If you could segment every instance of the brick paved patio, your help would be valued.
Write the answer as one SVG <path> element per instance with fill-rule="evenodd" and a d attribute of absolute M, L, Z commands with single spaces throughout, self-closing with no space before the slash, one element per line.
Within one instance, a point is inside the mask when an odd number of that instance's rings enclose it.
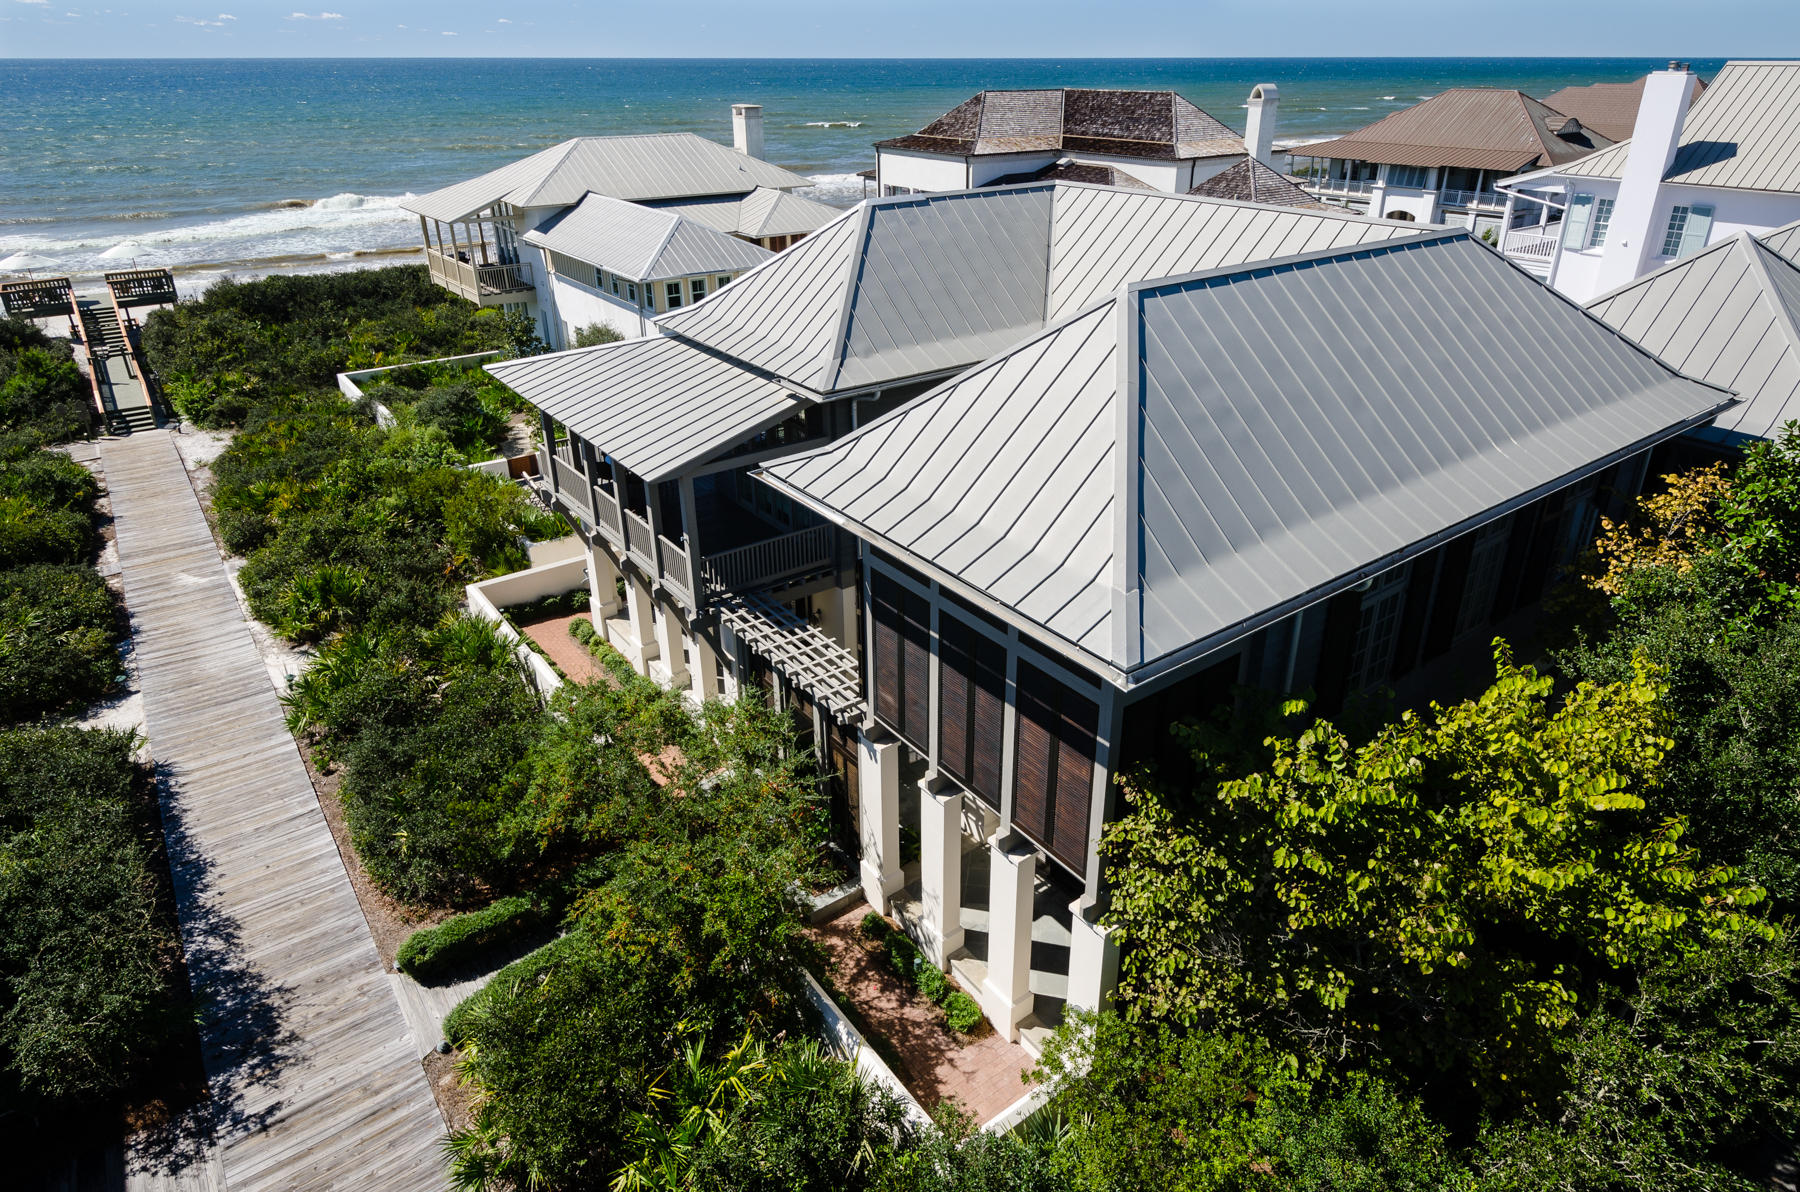
<path fill-rule="evenodd" d="M 588 613 L 554 616 L 520 624 L 521 630 L 540 646 L 555 663 L 572 681 L 586 683 L 602 677 L 604 672 L 599 663 L 584 645 L 570 636 L 569 627 L 574 620 L 590 620 Z"/>
<path fill-rule="evenodd" d="M 1034 1066 L 1031 1057 L 1018 1045 L 1007 1043 L 985 1023 L 975 1036 L 960 1036 L 946 1025 L 942 1011 L 892 971 L 878 945 L 862 936 L 858 926 L 869 906 L 859 903 L 852 911 L 811 931 L 829 961 L 835 986 L 848 995 L 864 1029 L 888 1045 L 887 1058 L 906 1087 L 928 1113 L 945 1100 L 954 1100 L 984 1124 L 1029 1091 L 1020 1077 Z"/>

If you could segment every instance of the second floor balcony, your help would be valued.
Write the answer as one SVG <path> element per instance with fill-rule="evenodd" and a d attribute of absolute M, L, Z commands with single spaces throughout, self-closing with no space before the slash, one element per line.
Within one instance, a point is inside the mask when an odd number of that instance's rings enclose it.
<path fill-rule="evenodd" d="M 535 291 L 531 267 L 525 263 L 483 264 L 463 259 L 467 254 L 452 255 L 433 248 L 426 248 L 426 260 L 432 280 L 446 289 L 478 305 L 488 306 L 523 301 Z"/>

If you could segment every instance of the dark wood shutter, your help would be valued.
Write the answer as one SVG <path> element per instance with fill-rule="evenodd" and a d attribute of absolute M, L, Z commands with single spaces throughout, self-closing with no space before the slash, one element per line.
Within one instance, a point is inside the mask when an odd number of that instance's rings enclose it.
<path fill-rule="evenodd" d="M 929 752 L 929 672 L 931 655 L 930 640 L 930 605 L 926 599 L 910 591 L 902 591 L 902 665 L 903 675 L 902 736 L 920 752 Z"/>
<path fill-rule="evenodd" d="M 939 614 L 939 764 L 949 775 L 997 809 L 1000 804 L 1000 780 L 1004 709 L 1005 647 L 941 608 Z"/>
<path fill-rule="evenodd" d="M 1027 663 L 1020 662 L 1017 680 L 1018 731 L 1012 825 L 1069 867 L 1079 872 L 1085 864 L 1098 714 L 1097 704 Z"/>
<path fill-rule="evenodd" d="M 898 728 L 901 724 L 901 666 L 899 584 L 880 573 L 871 573 L 870 582 L 873 629 L 874 714 L 889 725 Z"/>

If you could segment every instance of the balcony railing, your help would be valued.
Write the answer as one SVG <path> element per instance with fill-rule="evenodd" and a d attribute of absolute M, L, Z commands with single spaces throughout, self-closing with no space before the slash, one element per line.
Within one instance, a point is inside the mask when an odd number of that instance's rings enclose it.
<path fill-rule="evenodd" d="M 1459 207 L 1478 210 L 1501 211 L 1505 209 L 1505 197 L 1491 191 L 1477 191 L 1450 189 L 1440 191 L 1439 200 L 1441 205 L 1447 207 Z"/>
<path fill-rule="evenodd" d="M 655 536 L 647 519 L 630 509 L 623 510 L 625 546 L 628 553 L 642 564 L 654 575 L 657 571 L 655 548 Z"/>
<path fill-rule="evenodd" d="M 1521 258 L 1526 261 L 1547 264 L 1555 257 L 1560 241 L 1560 234 L 1543 232 L 1535 228 L 1514 230 L 1506 233 L 1502 245 L 1505 255 Z"/>
<path fill-rule="evenodd" d="M 594 517 L 592 494 L 593 490 L 586 478 L 577 468 L 558 454 L 550 457 L 553 484 L 557 493 L 591 524 Z"/>
<path fill-rule="evenodd" d="M 618 547 L 623 547 L 625 540 L 621 506 L 609 483 L 603 483 L 595 487 L 594 505 L 597 527 Z"/>
<path fill-rule="evenodd" d="M 695 606 L 695 586 L 690 554 L 685 547 L 659 535 L 663 580 L 691 607 Z"/>
<path fill-rule="evenodd" d="M 1369 194 L 1376 183 L 1372 179 L 1356 180 L 1336 178 L 1310 178 L 1303 180 L 1302 185 L 1307 189 L 1317 192 L 1335 194 Z"/>
<path fill-rule="evenodd" d="M 429 273 L 434 282 L 478 304 L 532 292 L 534 288 L 530 266 L 522 263 L 483 265 L 465 261 L 428 247 L 426 254 Z"/>
<path fill-rule="evenodd" d="M 833 527 L 816 526 L 743 547 L 705 556 L 701 564 L 702 576 L 709 591 L 724 589 L 745 591 L 830 565 L 834 559 L 835 539 Z"/>

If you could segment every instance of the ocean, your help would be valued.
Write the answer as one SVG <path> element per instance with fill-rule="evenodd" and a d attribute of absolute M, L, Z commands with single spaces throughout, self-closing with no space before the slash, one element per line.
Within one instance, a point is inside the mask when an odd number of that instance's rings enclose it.
<path fill-rule="evenodd" d="M 575 135 L 689 131 L 730 144 L 730 103 L 757 102 L 764 106 L 765 157 L 813 179 L 810 196 L 847 207 L 863 196 L 857 171 L 874 165 L 873 141 L 915 130 L 981 89 L 1063 86 L 1175 89 L 1232 127 L 1242 128 L 1244 99 L 1254 83 L 1272 81 L 1281 88 L 1277 146 L 1339 135 L 1451 86 L 1503 86 L 1541 97 L 1565 85 L 1629 80 L 1664 64 L 1651 59 L 1557 59 L 848 60 L 305 59 L 287 60 L 0 60 L 0 92 L 14 98 L 0 115 L 0 258 L 22 250 L 53 259 L 57 271 L 82 276 L 117 267 L 163 265 L 202 274 L 258 266 L 327 266 L 418 244 L 417 222 L 398 207 L 401 198 L 470 177 Z M 1721 63 L 1694 62 L 1705 78 Z"/>

